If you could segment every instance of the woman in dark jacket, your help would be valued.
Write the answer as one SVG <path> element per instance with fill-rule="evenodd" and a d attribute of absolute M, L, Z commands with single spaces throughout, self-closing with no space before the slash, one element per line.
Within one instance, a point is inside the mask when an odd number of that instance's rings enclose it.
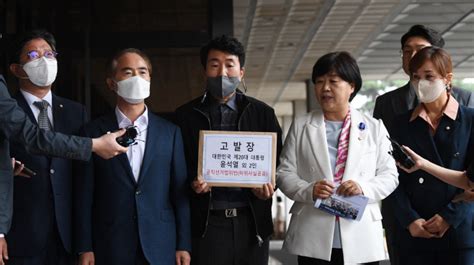
<path fill-rule="evenodd" d="M 474 241 L 473 222 L 474 206 L 468 203 L 452 201 L 462 190 L 441 181 L 426 171 L 417 171 L 409 173 L 400 170 L 399 180 L 400 184 L 389 199 L 392 204 L 397 221 L 395 244 L 400 248 L 400 264 L 474 264 Z M 410 62 L 411 81 L 420 103 L 416 108 L 397 118 L 392 135 L 400 144 L 407 146 L 417 153 L 434 163 L 455 170 L 462 171 L 466 169 L 474 150 L 474 145 L 470 140 L 473 133 L 474 119 L 474 110 L 459 105 L 455 99 L 450 94 L 451 81 L 453 77 L 451 60 L 449 55 L 445 50 L 435 47 L 426 47 L 417 53 Z"/>

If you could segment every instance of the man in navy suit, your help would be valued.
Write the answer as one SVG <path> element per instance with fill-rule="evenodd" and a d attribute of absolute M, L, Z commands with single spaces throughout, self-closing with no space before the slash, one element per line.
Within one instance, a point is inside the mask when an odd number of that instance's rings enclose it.
<path fill-rule="evenodd" d="M 72 160 L 61 158 L 53 158 L 43 155 L 30 155 L 20 143 L 12 139 L 10 143 L 11 149 L 10 155 L 21 161 L 37 174 L 32 178 L 16 177 L 14 181 L 13 217 L 11 229 L 6 236 L 10 257 L 8 264 L 39 265 L 73 264 L 74 260 L 71 254 L 72 214 Z M 10 70 L 18 78 L 20 90 L 14 97 L 19 105 L 33 123 L 37 123 L 40 128 L 68 134 L 78 134 L 80 129 L 85 123 L 87 116 L 84 107 L 78 103 L 54 95 L 51 91 L 52 84 L 56 77 L 57 68 L 56 53 L 56 44 L 53 35 L 45 31 L 32 31 L 22 34 L 12 52 Z M 39 103 L 44 104 L 44 109 L 38 107 Z M 46 121 L 45 125 L 40 123 Z"/>
<path fill-rule="evenodd" d="M 99 118 L 85 127 L 85 136 L 99 135 L 120 128 L 133 126 L 138 133 L 134 144 L 130 146 L 128 152 L 107 161 L 95 155 L 89 162 L 81 166 L 75 186 L 76 242 L 80 265 L 98 264 L 131 265 L 154 264 L 189 264 L 191 243 L 189 200 L 189 185 L 186 181 L 186 167 L 180 129 L 173 124 L 151 113 L 143 101 L 150 95 L 150 78 L 152 69 L 150 61 L 144 53 L 135 49 L 126 49 L 114 56 L 109 65 L 107 83 L 108 87 L 117 94 L 117 105 L 114 112 Z"/>

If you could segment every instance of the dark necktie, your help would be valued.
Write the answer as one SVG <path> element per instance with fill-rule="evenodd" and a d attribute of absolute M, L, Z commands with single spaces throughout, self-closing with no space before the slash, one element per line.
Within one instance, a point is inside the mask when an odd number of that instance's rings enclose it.
<path fill-rule="evenodd" d="M 44 101 L 36 101 L 33 103 L 40 111 L 38 117 L 38 122 L 39 128 L 46 130 L 51 130 L 52 128 L 52 126 L 49 120 L 47 111 L 49 104 L 47 101 L 43 100 Z"/>

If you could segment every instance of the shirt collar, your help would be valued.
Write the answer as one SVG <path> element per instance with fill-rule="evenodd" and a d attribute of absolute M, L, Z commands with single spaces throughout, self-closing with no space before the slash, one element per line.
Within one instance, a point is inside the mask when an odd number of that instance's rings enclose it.
<path fill-rule="evenodd" d="M 236 98 L 237 92 L 225 103 L 224 104 L 230 108 L 235 111 L 238 111 L 237 102 Z M 211 100 L 211 104 L 217 106 L 221 104 L 216 100 L 213 97 Z"/>
<path fill-rule="evenodd" d="M 145 109 L 144 111 L 137 119 L 133 124 L 130 119 L 123 114 L 123 112 L 116 105 L 115 112 L 118 124 L 120 128 L 125 128 L 132 125 L 138 126 L 140 128 L 146 128 L 148 125 L 148 109 L 146 105 L 145 104 Z"/>
<path fill-rule="evenodd" d="M 41 99 L 27 91 L 20 89 L 20 91 L 24 97 L 29 106 L 32 106 L 34 102 L 43 100 L 47 101 L 50 107 L 52 106 L 52 93 L 50 89 L 47 94 Z"/>
<path fill-rule="evenodd" d="M 449 95 L 448 101 L 443 111 L 443 114 L 452 120 L 456 120 L 457 114 L 459 108 L 459 104 L 456 100 L 452 95 Z M 419 103 L 412 113 L 410 120 L 410 122 L 414 120 L 418 117 L 422 118 L 423 120 L 427 121 L 428 117 L 428 115 L 425 108 L 424 108 L 422 103 Z"/>

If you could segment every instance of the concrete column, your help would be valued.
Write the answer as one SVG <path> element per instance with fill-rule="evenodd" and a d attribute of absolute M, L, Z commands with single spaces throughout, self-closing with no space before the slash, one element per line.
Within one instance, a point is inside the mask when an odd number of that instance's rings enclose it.
<path fill-rule="evenodd" d="M 307 113 L 308 113 L 308 111 L 307 100 L 294 100 L 293 103 L 293 116 L 296 117 L 303 115 Z"/>
<path fill-rule="evenodd" d="M 281 123 L 282 131 L 282 136 L 283 142 L 286 138 L 286 136 L 291 125 L 293 121 L 293 116 L 287 115 L 282 117 L 282 125 Z"/>
<path fill-rule="evenodd" d="M 306 79 L 306 86 L 307 98 L 306 103 L 307 101 L 308 112 L 310 112 L 314 110 L 320 110 L 320 106 L 316 99 L 316 96 L 314 90 L 314 85 L 312 81 L 313 80 L 308 79 L 307 81 Z"/>

